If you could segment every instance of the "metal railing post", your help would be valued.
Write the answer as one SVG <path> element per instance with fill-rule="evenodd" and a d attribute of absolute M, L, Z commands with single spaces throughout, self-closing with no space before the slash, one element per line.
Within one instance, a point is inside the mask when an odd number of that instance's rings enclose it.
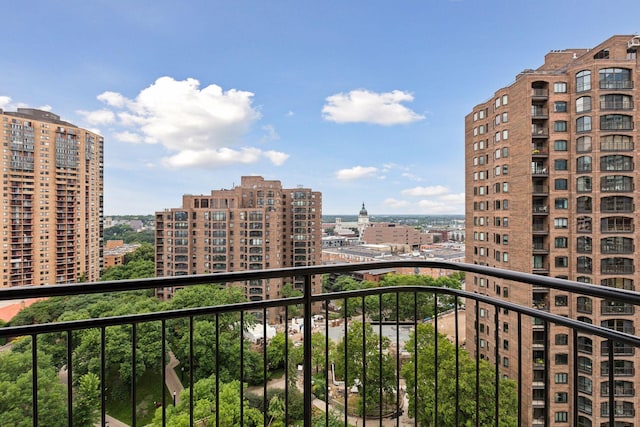
<path fill-rule="evenodd" d="M 303 366 L 304 402 L 304 416 L 303 423 L 304 427 L 311 427 L 312 421 L 312 387 L 311 364 L 312 345 L 311 341 L 312 333 L 311 323 L 312 319 L 312 276 L 308 274 L 304 276 L 304 313 L 303 340 L 304 362 Z"/>

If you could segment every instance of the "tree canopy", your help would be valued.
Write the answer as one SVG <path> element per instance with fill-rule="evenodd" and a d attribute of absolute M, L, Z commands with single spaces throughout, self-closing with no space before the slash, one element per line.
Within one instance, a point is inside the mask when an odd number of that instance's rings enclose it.
<path fill-rule="evenodd" d="M 474 426 L 478 415 L 480 425 L 495 425 L 495 367 L 485 360 L 479 360 L 480 388 L 476 393 L 476 363 L 465 350 L 459 349 L 459 406 L 455 406 L 456 382 L 451 380 L 456 374 L 455 346 L 443 334 L 438 334 L 438 342 L 437 365 L 435 361 L 435 330 L 431 324 L 419 324 L 417 328 L 417 349 L 418 377 L 414 376 L 415 362 L 415 333 L 412 333 L 404 348 L 413 356 L 403 365 L 402 374 L 405 379 L 409 398 L 409 414 L 416 418 L 418 425 L 428 426 L 455 426 L 455 415 L 459 413 L 459 426 Z M 499 413 L 500 425 L 509 426 L 517 426 L 517 393 L 515 381 L 501 378 L 499 382 Z M 437 425 L 435 423 L 435 392 L 434 388 L 436 365 L 438 377 L 438 398 Z M 413 387 L 417 387 L 419 403 L 414 400 Z M 479 397 L 480 412 L 476 415 L 476 401 Z"/>

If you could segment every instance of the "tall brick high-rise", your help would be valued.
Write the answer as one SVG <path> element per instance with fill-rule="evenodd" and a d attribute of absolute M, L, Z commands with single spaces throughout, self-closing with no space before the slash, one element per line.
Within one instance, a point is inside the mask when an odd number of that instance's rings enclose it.
<path fill-rule="evenodd" d="M 243 176 L 239 186 L 229 189 L 214 190 L 208 195 L 184 195 L 182 207 L 168 209 L 156 213 L 156 276 L 167 276 L 315 265 L 321 263 L 321 237 L 322 193 L 306 188 L 285 189 L 278 180 L 266 180 L 258 176 Z M 249 281 L 242 284 L 249 299 L 254 300 L 280 298 L 283 282 L 279 279 Z M 158 290 L 159 296 L 170 299 L 175 289 Z M 302 289 L 303 277 L 296 277 L 291 280 L 294 288 Z M 314 283 L 314 292 L 320 292 L 321 281 L 319 277 Z"/>
<path fill-rule="evenodd" d="M 2 254 L 2 287 L 71 283 L 81 280 L 98 281 L 102 265 L 103 169 L 103 138 L 99 135 L 61 120 L 59 116 L 46 111 L 19 107 L 16 112 L 0 111 L 3 134 L 2 138 L 4 151 L 2 178 L 3 199 L 2 208 L 3 247 Z"/>
<path fill-rule="evenodd" d="M 561 278 L 604 286 L 636 290 L 640 274 L 640 261 L 634 252 L 640 229 L 634 226 L 638 220 L 640 164 L 637 148 L 640 122 L 638 109 L 640 74 L 637 52 L 640 47 L 640 36 L 616 35 L 590 49 L 566 49 L 548 53 L 542 66 L 520 72 L 512 84 L 496 91 L 491 99 L 474 107 L 465 120 L 467 262 Z M 579 426 L 609 426 L 607 343 L 598 337 L 578 334 L 576 341 L 566 328 L 544 325 L 527 318 L 521 329 L 523 406 L 527 425 L 571 425 L 576 412 Z M 630 305 L 571 296 L 564 293 L 469 274 L 466 289 L 633 334 L 640 315 Z M 495 314 L 489 307 L 468 305 L 469 313 L 479 310 L 480 324 L 467 323 L 467 348 L 499 364 L 504 374 L 515 379 L 518 365 L 518 322 L 515 313 L 498 311 L 499 341 L 495 341 Z M 617 427 L 637 426 L 636 411 L 640 402 L 635 388 L 640 380 L 638 370 L 640 355 L 630 347 L 614 345 L 615 361 L 615 414 Z M 579 390 L 574 403 L 573 384 Z M 496 345 L 501 356 L 495 360 Z"/>

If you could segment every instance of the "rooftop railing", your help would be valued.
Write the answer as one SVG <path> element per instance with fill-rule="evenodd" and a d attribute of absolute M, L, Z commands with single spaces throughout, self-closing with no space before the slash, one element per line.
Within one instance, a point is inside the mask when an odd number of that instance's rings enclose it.
<path fill-rule="evenodd" d="M 188 341 L 186 389 L 194 390 L 194 322 L 202 317 L 210 319 L 216 327 L 209 339 L 216 393 L 208 397 L 209 413 L 204 417 L 191 392 L 179 395 L 162 385 L 162 399 L 156 413 L 158 423 L 166 424 L 178 397 L 188 400 L 188 424 L 198 426 L 221 426 L 220 385 L 221 348 L 219 323 L 223 316 L 235 315 L 233 325 L 244 331 L 256 312 L 266 319 L 270 310 L 283 311 L 286 326 L 294 309 L 301 308 L 305 325 L 309 325 L 314 315 L 322 315 L 324 323 L 301 329 L 302 365 L 299 374 L 284 368 L 285 398 L 283 412 L 287 425 L 330 425 L 330 413 L 345 425 L 383 425 L 383 419 L 389 418 L 397 427 L 403 422 L 419 425 L 418 416 L 426 411 L 430 425 L 503 425 L 510 416 L 516 425 L 533 418 L 535 422 L 549 422 L 549 412 L 536 407 L 532 415 L 520 399 L 523 394 L 523 372 L 533 367 L 524 364 L 522 336 L 541 326 L 544 336 L 551 324 L 569 328 L 569 357 L 573 357 L 573 371 L 569 376 L 573 405 L 569 417 L 574 426 L 585 413 L 579 411 L 579 352 L 599 348 L 606 358 L 607 390 L 617 390 L 616 374 L 620 372 L 619 357 L 632 353 L 640 344 L 639 337 L 537 309 L 529 304 L 518 304 L 469 291 L 435 286 L 390 286 L 329 293 L 311 294 L 313 276 L 344 274 L 364 270 L 414 268 L 444 269 L 503 279 L 536 289 L 547 288 L 633 306 L 640 305 L 640 293 L 470 264 L 429 261 L 392 261 L 131 280 L 80 284 L 0 289 L 0 300 L 23 300 L 29 298 L 97 294 L 135 290 L 182 287 L 214 283 L 220 284 L 289 277 L 304 277 L 303 295 L 289 298 L 79 320 L 0 328 L 0 338 L 28 337 L 30 349 L 30 398 L 23 409 L 31 425 L 52 425 L 42 418 L 43 408 L 50 397 L 40 384 L 39 337 L 58 333 L 65 350 L 56 356 L 64 359 L 63 380 L 66 387 L 66 420 L 59 420 L 61 425 L 74 425 L 74 400 L 79 398 L 74 377 L 74 359 L 83 357 L 74 346 L 74 335 L 84 330 L 95 329 L 99 335 L 97 375 L 99 379 L 99 424 L 107 425 L 107 365 L 106 342 L 109 329 L 124 325 L 130 328 L 131 375 L 130 400 L 131 415 L 136 413 L 142 396 L 138 395 L 137 375 L 140 334 L 149 323 L 160 324 L 160 384 L 167 384 L 170 353 L 169 335 L 175 332 L 175 322 L 180 321 L 183 337 Z M 493 308 L 494 345 L 499 339 L 501 314 L 508 310 L 516 314 L 517 358 L 516 390 L 504 392 L 501 366 L 494 364 L 489 377 L 481 376 L 480 350 L 470 355 L 474 362 L 473 384 L 461 384 L 463 357 L 467 357 L 461 333 L 460 317 L 464 314 L 470 322 L 480 323 L 479 304 Z M 262 356 L 262 420 L 249 419 L 247 405 L 239 403 L 239 425 L 269 425 L 274 415 L 268 409 L 267 344 L 264 340 L 254 346 Z M 614 393 L 608 393 L 600 412 L 612 427 L 628 405 Z M 453 319 L 449 339 L 455 361 L 444 372 L 444 341 L 438 339 L 446 315 Z M 303 395 L 303 413 L 299 424 L 291 421 L 289 394 L 290 388 L 300 388 Z M 343 345 L 342 361 L 329 351 L 331 335 L 348 336 L 355 327 L 356 344 Z M 238 344 L 239 383 L 247 381 L 244 358 L 249 345 L 241 333 Z M 549 351 L 536 347 L 539 356 L 534 359 L 534 369 L 549 367 Z M 500 360 L 504 349 L 495 344 L 488 353 L 494 362 Z M 510 414 L 503 403 L 504 396 L 519 399 Z M 398 313 L 409 297 L 411 315 L 401 319 Z M 321 350 L 314 347 L 313 332 L 322 334 L 324 345 Z M 535 374 L 533 380 L 551 386 L 548 374 Z M 426 320 L 418 314 L 425 305 L 432 307 L 432 316 Z M 466 339 L 482 350 L 480 332 Z M 245 402 L 247 396 L 245 386 L 237 387 L 238 402 Z M 370 328 L 379 334 L 370 344 L 368 324 L 377 319 L 378 323 Z M 314 368 L 325 381 L 320 390 L 314 382 Z M 285 367 L 289 366 L 292 348 L 284 345 Z M 384 318 L 393 331 L 382 338 Z M 479 393 L 485 383 L 490 383 L 491 394 Z M 418 382 L 419 375 L 425 372 L 431 373 L 427 381 Z M 134 427 L 139 423 L 137 416 L 124 421 Z M 550 403 L 551 387 L 546 387 L 545 402 Z M 360 376 L 354 379 L 348 370 L 357 368 Z M 425 323 L 433 325 L 433 334 L 426 333 Z M 341 316 L 332 309 L 336 303 L 342 308 Z M 400 338 L 401 327 L 408 328 L 406 337 Z M 376 308 L 368 307 L 367 302 L 380 301 Z M 460 408 L 452 415 L 442 408 Z M 431 359 L 421 355 L 432 347 Z M 597 337 L 604 340 L 598 345 L 591 342 Z M 288 337 L 293 334 L 287 326 L 284 334 Z M 389 372 L 383 372 L 383 365 L 392 367 Z M 389 299 L 383 311 L 382 298 Z M 264 323 L 263 337 L 267 337 L 267 327 Z M 341 326 L 331 326 L 330 318 Z M 343 365 L 340 373 L 334 365 Z M 624 367 L 625 375 L 632 368 Z"/>

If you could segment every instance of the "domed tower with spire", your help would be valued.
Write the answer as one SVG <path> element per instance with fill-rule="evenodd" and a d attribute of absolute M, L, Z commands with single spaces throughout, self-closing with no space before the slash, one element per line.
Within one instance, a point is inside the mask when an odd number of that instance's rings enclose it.
<path fill-rule="evenodd" d="M 368 227 L 369 223 L 369 218 L 367 210 L 366 210 L 364 202 L 363 201 L 362 206 L 362 207 L 359 213 L 357 222 L 359 235 L 362 236 L 362 234 L 365 228 Z"/>

